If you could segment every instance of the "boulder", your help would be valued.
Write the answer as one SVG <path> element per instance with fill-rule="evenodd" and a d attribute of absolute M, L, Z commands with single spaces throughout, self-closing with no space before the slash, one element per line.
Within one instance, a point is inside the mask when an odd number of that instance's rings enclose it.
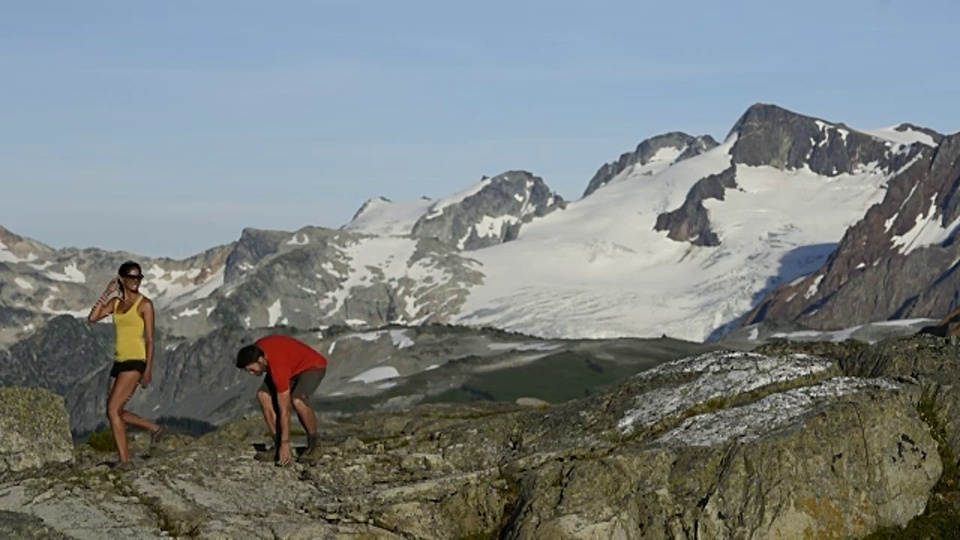
<path fill-rule="evenodd" d="M 67 462 L 73 460 L 73 446 L 68 417 L 62 397 L 49 391 L 36 388 L 7 387 L 0 389 L 0 473 L 22 471 L 26 469 L 41 467 L 46 464 Z"/>

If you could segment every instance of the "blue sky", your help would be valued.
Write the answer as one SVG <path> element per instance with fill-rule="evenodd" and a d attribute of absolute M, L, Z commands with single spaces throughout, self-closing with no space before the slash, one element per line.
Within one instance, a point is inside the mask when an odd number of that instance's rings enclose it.
<path fill-rule="evenodd" d="M 94 246 L 154 256 L 183 257 L 238 238 L 244 226 L 290 230 L 306 225 L 340 227 L 368 198 L 380 195 L 396 200 L 446 196 L 481 178 L 511 169 L 531 170 L 568 200 L 577 199 L 598 167 L 656 133 L 678 130 L 722 138 L 745 109 L 755 102 L 771 102 L 804 113 L 868 129 L 912 121 L 948 134 L 960 131 L 960 73 L 950 58 L 960 26 L 960 3 L 936 0 L 672 1 L 362 1 L 50 1 L 6 2 L 0 9 L 0 119 L 0 225 L 55 247 Z"/>

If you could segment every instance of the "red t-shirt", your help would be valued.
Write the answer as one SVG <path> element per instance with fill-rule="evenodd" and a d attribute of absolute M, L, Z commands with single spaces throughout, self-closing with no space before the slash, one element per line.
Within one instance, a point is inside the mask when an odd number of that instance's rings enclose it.
<path fill-rule="evenodd" d="M 311 368 L 325 368 L 328 360 L 321 354 L 302 342 L 292 337 L 282 335 L 266 336 L 256 341 L 256 346 L 264 352 L 267 358 L 269 369 L 269 374 L 278 394 L 289 390 L 291 378 Z"/>

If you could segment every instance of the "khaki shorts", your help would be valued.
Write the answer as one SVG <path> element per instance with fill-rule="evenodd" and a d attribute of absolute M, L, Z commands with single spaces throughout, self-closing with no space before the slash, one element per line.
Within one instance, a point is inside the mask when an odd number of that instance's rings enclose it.
<path fill-rule="evenodd" d="M 303 401 L 307 401 L 311 395 L 315 392 L 324 378 L 326 370 L 325 368 L 311 368 L 300 373 L 291 378 L 290 385 L 291 399 L 299 399 Z M 260 389 L 275 397 L 278 394 L 271 378 L 267 374 Z"/>

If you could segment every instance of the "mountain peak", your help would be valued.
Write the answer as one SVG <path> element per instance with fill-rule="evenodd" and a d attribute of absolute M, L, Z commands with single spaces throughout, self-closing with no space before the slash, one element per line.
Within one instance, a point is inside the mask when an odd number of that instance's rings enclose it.
<path fill-rule="evenodd" d="M 587 196 L 626 171 L 644 175 L 651 175 L 670 166 L 675 163 L 700 154 L 719 145 L 710 135 L 695 137 L 683 132 L 675 131 L 654 136 L 640 142 L 634 151 L 622 154 L 617 161 L 603 164 L 588 184 L 582 197 Z"/>

